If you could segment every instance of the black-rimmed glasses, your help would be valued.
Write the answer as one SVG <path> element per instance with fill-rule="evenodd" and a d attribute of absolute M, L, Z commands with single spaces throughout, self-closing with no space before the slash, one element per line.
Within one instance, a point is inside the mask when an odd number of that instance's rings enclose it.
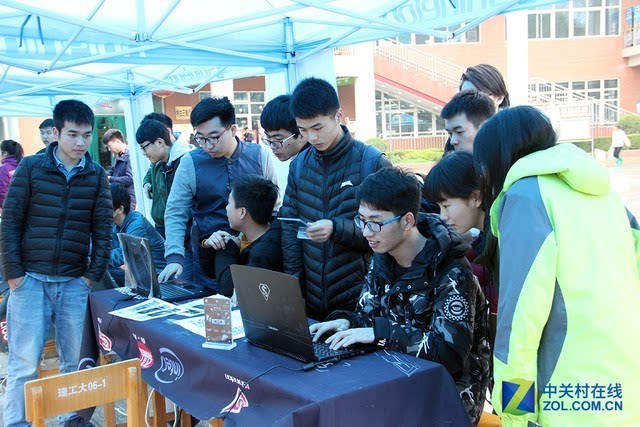
<path fill-rule="evenodd" d="M 221 134 L 216 137 L 208 137 L 194 136 L 194 140 L 201 146 L 203 146 L 206 144 L 210 145 L 212 147 L 216 145 L 224 134 L 230 127 L 232 125 L 228 125 L 222 132 Z"/>
<path fill-rule="evenodd" d="M 263 137 L 262 140 L 265 144 L 272 147 L 276 149 L 281 148 L 282 148 L 285 143 L 296 135 L 294 134 L 293 134 L 281 141 L 273 140 L 268 139 Z"/>

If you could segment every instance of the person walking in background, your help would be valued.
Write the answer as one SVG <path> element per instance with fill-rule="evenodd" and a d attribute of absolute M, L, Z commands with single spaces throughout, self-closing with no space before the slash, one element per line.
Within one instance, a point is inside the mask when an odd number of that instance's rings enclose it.
<path fill-rule="evenodd" d="M 615 166 L 619 166 L 623 163 L 623 159 L 621 158 L 620 153 L 624 146 L 630 147 L 631 145 L 629 138 L 619 124 L 615 124 L 615 128 L 612 134 L 612 143 L 611 148 L 613 151 L 613 155 L 616 159 Z"/>
<path fill-rule="evenodd" d="M 10 182 L 19 163 L 24 155 L 23 147 L 17 142 L 13 140 L 4 140 L 0 145 L 0 211 L 9 187 Z"/>
<path fill-rule="evenodd" d="M 118 183 L 125 187 L 130 195 L 131 199 L 131 208 L 135 210 L 136 204 L 135 190 L 130 160 L 128 145 L 121 131 L 117 129 L 108 129 L 101 140 L 115 156 L 112 166 L 108 170 L 109 183 Z"/>

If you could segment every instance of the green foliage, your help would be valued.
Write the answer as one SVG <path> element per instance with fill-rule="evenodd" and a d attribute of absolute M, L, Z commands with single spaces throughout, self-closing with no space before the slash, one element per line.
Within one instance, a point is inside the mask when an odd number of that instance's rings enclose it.
<path fill-rule="evenodd" d="M 608 151 L 611 145 L 612 141 L 612 137 L 600 137 L 594 139 L 594 148 L 599 149 L 604 151 Z M 625 147 L 625 149 L 640 149 L 640 132 L 635 134 L 628 134 L 631 143 L 631 147 Z M 585 142 L 574 142 L 574 144 L 582 149 L 587 152 L 591 152 L 591 144 L 590 140 Z"/>
<path fill-rule="evenodd" d="M 635 134 L 640 133 L 640 116 L 632 115 L 623 117 L 619 122 L 622 129 L 628 134 Z"/>
<path fill-rule="evenodd" d="M 388 152 L 387 155 L 389 159 L 393 164 L 404 163 L 436 162 L 442 158 L 443 153 L 443 149 L 433 148 L 432 149 L 418 150 L 396 150 L 392 152 Z"/>
<path fill-rule="evenodd" d="M 386 143 L 383 139 L 379 138 L 371 138 L 366 141 L 366 143 L 374 146 L 383 152 L 387 152 L 387 147 Z"/>

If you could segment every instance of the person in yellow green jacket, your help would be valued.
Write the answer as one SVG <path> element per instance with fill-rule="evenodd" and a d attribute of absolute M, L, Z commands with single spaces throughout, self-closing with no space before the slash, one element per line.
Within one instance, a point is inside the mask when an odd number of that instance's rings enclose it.
<path fill-rule="evenodd" d="M 635 331 L 640 322 L 639 232 L 637 221 L 626 209 L 617 193 L 611 189 L 608 171 L 580 149 L 569 143 L 557 144 L 556 135 L 548 118 L 534 107 L 520 106 L 503 110 L 483 125 L 476 137 L 474 145 L 474 165 L 481 178 L 484 201 L 490 205 L 491 231 L 499 240 L 499 287 L 498 320 L 494 352 L 494 387 L 491 400 L 504 426 L 640 426 L 640 342 Z"/>

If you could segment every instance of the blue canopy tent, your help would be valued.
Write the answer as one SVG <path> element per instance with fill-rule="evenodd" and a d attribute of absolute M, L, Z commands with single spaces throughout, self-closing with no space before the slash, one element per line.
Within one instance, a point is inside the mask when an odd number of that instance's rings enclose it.
<path fill-rule="evenodd" d="M 537 7 L 557 2 L 553 0 L 244 0 L 235 4 L 202 0 L 22 0 L 0 0 L 0 100 L 0 116 L 48 116 L 58 100 L 74 97 L 94 106 L 115 99 L 124 99 L 128 134 L 133 135 L 140 118 L 152 110 L 151 91 L 162 89 L 191 94 L 210 82 L 262 74 L 267 75 L 267 83 L 281 93 L 290 91 L 300 79 L 312 74 L 328 77 L 333 71 L 331 48 L 375 40 L 410 32 L 450 38 L 497 14 Z M 147 161 L 134 149 L 132 155 L 136 180 L 146 171 Z M 468 23 L 454 33 L 435 29 Z"/>

